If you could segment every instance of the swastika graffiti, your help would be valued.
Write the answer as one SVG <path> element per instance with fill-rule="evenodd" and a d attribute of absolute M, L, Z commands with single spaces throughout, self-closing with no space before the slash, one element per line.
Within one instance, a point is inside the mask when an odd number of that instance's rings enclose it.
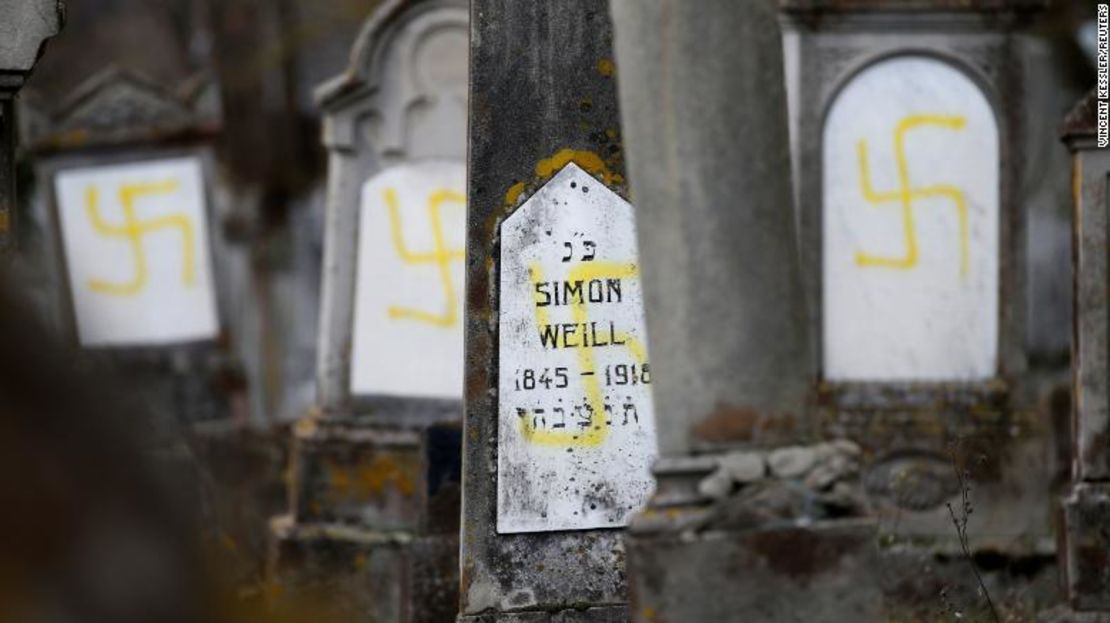
<path fill-rule="evenodd" d="M 939 197 L 949 198 L 956 207 L 959 223 L 960 273 L 964 279 L 968 274 L 969 238 L 968 213 L 967 202 L 963 191 L 953 185 L 941 184 L 918 188 L 912 185 L 908 160 L 905 151 L 906 134 L 915 129 L 932 126 L 955 131 L 963 129 L 966 125 L 965 116 L 917 114 L 904 117 L 896 126 L 893 143 L 899 185 L 896 190 L 881 192 L 875 190 L 871 180 L 866 140 L 860 140 L 857 145 L 860 186 L 862 195 L 869 204 L 876 205 L 899 202 L 901 209 L 906 253 L 899 257 L 882 256 L 857 251 L 855 257 L 856 263 L 861 266 L 907 270 L 916 266 L 919 260 L 917 234 L 914 223 L 914 201 Z"/>
<path fill-rule="evenodd" d="M 455 327 L 460 322 L 460 314 L 458 296 L 451 275 L 451 263 L 463 261 L 465 254 L 463 250 L 450 248 L 447 244 L 442 222 L 441 207 L 446 203 L 465 205 L 465 196 L 458 192 L 442 189 L 432 192 L 428 198 L 427 211 L 433 237 L 433 250 L 425 252 L 412 252 L 406 243 L 396 190 L 389 188 L 384 191 L 383 196 L 389 212 L 392 242 L 397 254 L 406 265 L 434 265 L 437 269 L 445 299 L 444 309 L 442 314 L 403 306 L 389 306 L 387 312 L 390 318 L 411 320 L 445 328 Z"/>
<path fill-rule="evenodd" d="M 607 437 L 612 408 L 604 398 L 593 351 L 593 347 L 583 342 L 575 347 L 576 358 L 585 393 L 581 409 L 586 419 L 581 431 L 551 431 L 538 429 L 533 418 L 520 417 L 521 433 L 529 442 L 542 445 L 591 447 L 600 445 Z M 586 282 L 596 279 L 631 279 L 639 277 L 636 264 L 607 261 L 589 261 L 580 263 L 570 270 L 567 279 L 571 282 L 579 281 Z M 625 332 L 613 337 L 623 343 L 640 367 L 647 363 L 647 352 L 643 343 Z M 583 326 L 589 323 L 589 312 L 587 302 L 579 300 L 570 302 L 572 321 Z M 528 267 L 532 292 L 538 292 L 536 285 L 544 280 L 542 266 L 537 262 Z M 549 325 L 551 321 L 546 306 L 535 305 L 535 320 L 537 328 Z"/>
<path fill-rule="evenodd" d="M 107 222 L 100 211 L 99 193 L 95 185 L 89 185 L 85 191 L 85 204 L 87 215 L 95 231 L 103 237 L 123 239 L 130 247 L 133 263 L 132 277 L 124 282 L 115 282 L 94 278 L 89 280 L 88 285 L 91 290 L 98 293 L 115 296 L 132 296 L 141 292 L 148 283 L 149 277 L 147 257 L 143 245 L 145 236 L 159 230 L 170 229 L 179 231 L 181 235 L 182 255 L 181 281 L 187 287 L 193 287 L 196 282 L 196 270 L 194 252 L 194 228 L 187 215 L 178 213 L 147 219 L 139 218 L 136 204 L 142 197 L 173 194 L 179 190 L 179 182 L 173 179 L 159 182 L 123 184 L 119 188 L 118 195 L 123 215 L 123 223 L 119 225 Z"/>

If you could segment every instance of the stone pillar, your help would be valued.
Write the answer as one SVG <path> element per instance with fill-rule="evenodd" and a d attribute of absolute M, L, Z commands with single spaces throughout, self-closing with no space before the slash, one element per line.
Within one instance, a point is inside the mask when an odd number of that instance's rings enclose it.
<path fill-rule="evenodd" d="M 441 622 L 457 612 L 458 533 L 463 367 L 463 266 L 465 243 L 465 184 L 468 18 L 464 0 L 392 0 L 381 5 L 366 22 L 354 46 L 347 72 L 318 88 L 317 97 L 324 114 L 323 139 L 329 155 L 323 273 L 317 368 L 317 409 L 295 426 L 289 514 L 274 521 L 273 579 L 285 587 L 287 597 L 311 600 L 335 615 L 359 621 Z M 335 591 L 337 582 L 351 589 Z"/>
<path fill-rule="evenodd" d="M 59 0 L 3 0 L 0 4 L 0 39 L 5 43 L 0 49 L 0 253 L 7 253 L 14 245 L 14 211 L 16 203 L 15 162 L 14 154 L 17 129 L 14 100 L 44 50 L 46 40 L 60 32 L 64 19 L 64 4 Z"/>
<path fill-rule="evenodd" d="M 810 415 L 814 376 L 792 204 L 783 67 L 776 8 L 770 1 L 707 6 L 681 2 L 616 0 L 614 10 L 621 95 L 634 197 L 643 211 L 638 230 L 644 267 L 648 322 L 658 362 L 655 387 L 662 458 L 656 464 L 657 490 L 647 509 L 633 521 L 627 540 L 634 621 L 879 620 L 878 590 L 873 580 L 872 524 L 857 518 L 833 520 L 831 508 L 851 502 L 851 491 L 835 486 L 856 450 L 849 444 L 798 445 L 813 439 Z"/>
<path fill-rule="evenodd" d="M 746 9 L 708 10 L 666 1 L 636 3 L 614 2 L 624 115 L 636 196 L 644 198 L 639 233 L 645 274 L 650 281 L 646 293 L 653 347 L 661 353 L 655 390 L 658 402 L 660 451 L 663 457 L 681 457 L 711 448 L 807 434 L 805 409 L 813 378 L 793 220 L 781 53 L 775 10 L 764 1 Z M 719 63 L 708 59 L 686 69 L 682 64 L 687 58 L 669 51 L 712 50 L 711 44 L 722 44 Z M 745 114 L 731 113 L 738 105 Z"/>
<path fill-rule="evenodd" d="M 1098 98 L 1093 89 L 1067 117 L 1063 129 L 1064 140 L 1073 157 L 1073 191 L 1074 195 L 1073 252 L 1074 269 L 1073 286 L 1075 308 L 1073 334 L 1072 485 L 1062 504 L 1062 518 L 1058 540 L 1063 583 L 1069 604 L 1077 611 L 1110 612 L 1110 578 L 1107 574 L 1107 557 L 1110 552 L 1110 449 L 1106 441 L 1110 428 L 1110 385 L 1107 378 L 1109 300 L 1107 247 L 1108 243 L 1107 182 L 1110 172 L 1110 152 L 1097 147 Z"/>
<path fill-rule="evenodd" d="M 471 92 L 468 196 L 466 394 L 460 621 L 627 621 L 625 557 L 619 531 L 651 492 L 650 464 L 656 453 L 650 386 L 653 378 L 643 319 L 634 225 L 635 207 L 628 204 L 607 0 L 558 0 L 547 2 L 476 0 L 471 5 Z"/>

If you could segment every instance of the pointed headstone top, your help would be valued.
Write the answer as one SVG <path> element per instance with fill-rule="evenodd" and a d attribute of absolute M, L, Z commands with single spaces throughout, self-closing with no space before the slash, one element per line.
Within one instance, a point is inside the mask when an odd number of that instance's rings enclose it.
<path fill-rule="evenodd" d="M 209 90 L 195 81 L 190 84 L 190 97 L 180 97 L 138 75 L 111 66 L 77 87 L 52 117 L 47 134 L 33 141 L 33 148 L 40 151 L 138 143 L 211 135 L 219 128 L 218 109 L 210 104 L 211 97 L 203 96 Z"/>
<path fill-rule="evenodd" d="M 1085 140 L 1095 138 L 1097 131 L 1097 111 L 1098 105 L 1097 88 L 1093 88 L 1082 99 L 1078 101 L 1065 117 L 1060 129 L 1061 139 L 1073 150 L 1082 147 Z"/>

